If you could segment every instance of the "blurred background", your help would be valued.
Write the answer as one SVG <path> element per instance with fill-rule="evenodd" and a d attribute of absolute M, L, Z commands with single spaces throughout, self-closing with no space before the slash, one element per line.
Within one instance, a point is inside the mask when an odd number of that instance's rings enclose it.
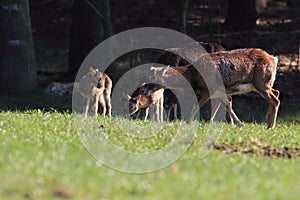
<path fill-rule="evenodd" d="M 3 12 L 0 13 L 1 33 L 0 42 L 3 51 L 0 55 L 0 87 L 1 95 L 0 108 L 5 109 L 13 108 L 18 100 L 18 95 L 28 91 L 44 91 L 48 89 L 48 93 L 52 92 L 50 86 L 53 82 L 64 83 L 73 83 L 78 70 L 83 60 L 90 51 L 102 41 L 113 35 L 126 30 L 139 27 L 163 27 L 183 32 L 198 41 L 219 43 L 229 50 L 237 48 L 254 47 L 261 48 L 279 57 L 279 64 L 275 88 L 280 90 L 282 100 L 290 105 L 297 105 L 297 101 L 300 97 L 300 67 L 299 63 L 300 45 L 300 0 L 294 0 L 159 0 L 128 0 L 124 1 L 110 0 L 18 0 L 4 0 L 0 2 Z M 112 63 L 107 72 L 114 82 L 125 72 L 132 67 L 155 60 L 159 54 L 155 51 L 146 51 L 140 50 L 123 56 Z M 34 100 L 30 100 L 34 102 L 39 102 L 44 100 Z M 27 102 L 23 104 L 33 107 Z M 39 103 L 35 103 L 38 108 Z"/>

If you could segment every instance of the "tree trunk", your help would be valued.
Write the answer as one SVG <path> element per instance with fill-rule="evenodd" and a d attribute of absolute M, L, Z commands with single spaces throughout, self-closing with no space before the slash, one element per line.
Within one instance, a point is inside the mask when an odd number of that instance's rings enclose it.
<path fill-rule="evenodd" d="M 298 0 L 287 0 L 287 4 L 289 7 L 296 8 L 300 8 L 300 1 Z"/>
<path fill-rule="evenodd" d="M 92 49 L 105 39 L 113 34 L 113 31 L 110 19 L 110 0 L 73 0 L 72 17 L 72 21 L 70 33 L 69 54 L 69 66 L 68 70 L 63 79 L 63 81 L 74 81 L 78 70 L 80 66 L 84 59 Z"/>
<path fill-rule="evenodd" d="M 29 12 L 29 4 L 28 0 L 1 0 L 0 5 L 0 45 L 2 49 L 0 56 L 0 89 L 1 93 L 6 93 L 13 94 L 34 89 L 36 86 L 36 77 L 35 60 L 30 17 Z"/>
<path fill-rule="evenodd" d="M 228 30 L 236 31 L 251 30 L 255 28 L 256 26 L 256 21 L 257 17 L 256 13 L 255 0 L 229 0 L 228 13 L 227 18 L 224 25 L 224 28 Z"/>
<path fill-rule="evenodd" d="M 186 20 L 187 12 L 188 8 L 189 0 L 179 0 L 179 11 L 180 9 L 179 14 L 180 12 L 179 17 L 180 17 L 179 19 L 180 29 L 179 29 L 182 33 L 186 33 L 187 32 L 186 27 Z"/>
<path fill-rule="evenodd" d="M 113 30 L 111 20 L 110 2 L 110 1 L 111 0 L 103 0 L 103 7 L 100 3 L 99 8 L 101 8 L 101 10 L 103 14 L 103 22 L 105 26 L 104 32 L 105 34 L 105 38 L 107 38 L 113 35 Z"/>

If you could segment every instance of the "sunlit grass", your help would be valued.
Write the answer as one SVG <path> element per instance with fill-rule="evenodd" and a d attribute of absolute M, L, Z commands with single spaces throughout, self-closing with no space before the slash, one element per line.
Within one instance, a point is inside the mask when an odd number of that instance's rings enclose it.
<path fill-rule="evenodd" d="M 273 158 L 256 155 L 238 155 L 226 154 L 218 150 L 213 150 L 203 158 L 200 149 L 209 134 L 210 125 L 204 122 L 197 122 L 197 129 L 182 129 L 194 136 L 194 141 L 189 143 L 190 147 L 182 157 L 170 166 L 158 171 L 144 174 L 129 174 L 113 170 L 96 161 L 88 152 L 82 143 L 74 122 L 72 114 L 53 111 L 30 110 L 24 112 L 12 111 L 0 113 L 0 199 L 55 199 L 59 198 L 82 199 L 297 199 L 300 195 L 300 174 L 300 158 Z M 107 119 L 99 116 L 98 121 L 103 131 L 115 145 L 121 146 L 129 151 L 144 152 L 156 150 L 164 146 L 176 133 L 177 127 L 182 126 L 181 122 L 163 123 L 159 126 L 155 122 L 132 121 L 125 119 Z M 217 142 L 218 144 L 257 140 L 263 144 L 278 147 L 299 147 L 300 137 L 299 113 L 288 117 L 279 118 L 277 126 L 274 131 L 268 129 L 265 123 L 246 122 L 244 126 L 240 128 L 226 124 L 221 125 L 222 130 Z M 144 138 L 137 133 L 133 134 L 129 133 L 137 125 L 143 127 L 141 135 L 151 136 Z M 119 126 L 121 122 L 128 125 L 126 129 Z M 149 135 L 145 131 L 149 130 Z"/>

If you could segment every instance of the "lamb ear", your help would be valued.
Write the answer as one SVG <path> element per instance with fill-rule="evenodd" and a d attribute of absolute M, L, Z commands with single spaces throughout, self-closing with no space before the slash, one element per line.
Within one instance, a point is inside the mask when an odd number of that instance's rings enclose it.
<path fill-rule="evenodd" d="M 150 67 L 150 71 L 152 71 L 154 72 L 158 69 L 156 67 L 152 66 Z"/>
<path fill-rule="evenodd" d="M 90 66 L 89 72 L 92 74 L 90 75 L 95 75 L 97 71 L 91 67 Z"/>
<path fill-rule="evenodd" d="M 170 67 L 170 65 L 168 65 L 168 66 L 164 68 L 162 72 L 162 76 L 164 76 L 166 72 L 167 72 Z"/>
<path fill-rule="evenodd" d="M 133 98 L 131 96 L 127 94 L 127 99 L 129 100 Z"/>

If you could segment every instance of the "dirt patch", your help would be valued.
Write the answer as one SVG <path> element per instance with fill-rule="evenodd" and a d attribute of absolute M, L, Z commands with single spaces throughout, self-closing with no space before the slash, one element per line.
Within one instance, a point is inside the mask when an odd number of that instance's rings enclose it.
<path fill-rule="evenodd" d="M 59 197 L 65 199 L 70 199 L 72 197 L 73 193 L 73 191 L 67 188 L 57 188 L 53 191 L 53 195 L 56 197 Z"/>
<path fill-rule="evenodd" d="M 226 154 L 236 154 L 243 155 L 248 154 L 258 156 L 265 156 L 273 158 L 277 157 L 292 158 L 296 158 L 300 157 L 300 147 L 293 148 L 291 147 L 275 147 L 267 145 L 262 144 L 257 140 L 252 140 L 248 142 L 241 141 L 239 142 L 232 143 L 214 144 L 213 148 L 217 150 L 221 150 Z"/>

